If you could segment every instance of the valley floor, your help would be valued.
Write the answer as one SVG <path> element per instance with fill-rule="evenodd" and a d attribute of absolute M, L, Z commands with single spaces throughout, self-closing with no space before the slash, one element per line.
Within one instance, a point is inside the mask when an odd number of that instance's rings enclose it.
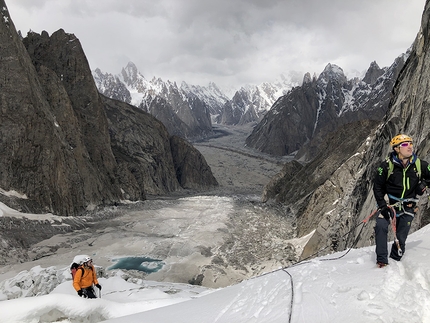
<path fill-rule="evenodd" d="M 164 198 L 154 197 L 142 202 L 107 208 L 88 221 L 85 229 L 76 232 L 57 235 L 34 246 L 29 254 L 34 261 L 0 267 L 0 281 L 14 276 L 22 270 L 28 270 L 35 266 L 68 266 L 76 254 L 87 254 L 92 256 L 96 265 L 107 269 L 114 264 L 114 260 L 122 257 L 143 256 L 161 260 L 164 264 L 162 269 L 146 276 L 139 272 L 133 272 L 135 276 L 156 281 L 202 284 L 207 287 L 220 287 L 227 286 L 269 270 L 295 262 L 296 253 L 300 252 L 300 242 L 294 240 L 294 222 L 280 205 L 268 205 L 260 202 L 260 197 L 264 186 L 282 167 L 284 160 L 265 156 L 246 147 L 244 142 L 251 129 L 250 125 L 237 127 L 216 126 L 215 130 L 222 135 L 193 144 L 205 157 L 219 183 L 219 187 L 206 194 L 170 197 Z"/>
<path fill-rule="evenodd" d="M 279 172 L 284 164 L 292 159 L 292 157 L 275 157 L 264 154 L 246 146 L 244 142 L 252 131 L 252 124 L 238 126 L 214 125 L 214 132 L 219 135 L 193 144 L 199 150 L 205 158 L 218 182 L 221 185 L 216 190 L 220 193 L 241 192 L 261 195 L 264 187 L 270 180 L 275 175 Z"/>

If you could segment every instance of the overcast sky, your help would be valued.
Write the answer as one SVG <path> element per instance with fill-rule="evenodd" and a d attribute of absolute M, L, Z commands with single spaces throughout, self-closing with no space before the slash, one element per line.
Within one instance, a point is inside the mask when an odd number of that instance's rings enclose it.
<path fill-rule="evenodd" d="M 425 0 L 192 0 L 5 0 L 16 28 L 25 36 L 29 30 L 39 33 L 45 30 L 50 34 L 61 28 L 77 36 L 81 42 L 92 69 L 99 68 L 104 72 L 118 74 L 130 60 L 148 80 L 155 76 L 161 79 L 206 86 L 210 80 L 223 87 L 239 87 L 245 84 L 259 84 L 266 81 L 273 81 L 283 74 L 287 75 L 289 71 L 306 72 L 319 74 L 329 62 L 340 66 L 348 76 L 354 76 L 355 71 L 361 72 L 367 69 L 372 61 L 376 61 L 380 67 L 390 66 L 396 57 L 407 50 L 413 42 L 419 30 Z"/>

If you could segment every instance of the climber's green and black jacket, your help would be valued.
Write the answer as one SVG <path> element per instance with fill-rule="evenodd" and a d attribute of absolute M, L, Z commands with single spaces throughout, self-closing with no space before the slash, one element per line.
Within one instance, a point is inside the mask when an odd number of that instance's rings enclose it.
<path fill-rule="evenodd" d="M 416 163 L 418 158 L 414 153 L 411 157 L 407 165 L 405 167 L 398 158 L 396 153 L 392 152 L 386 160 L 380 164 L 375 173 L 373 191 L 379 209 L 387 204 L 384 198 L 387 194 L 389 198 L 389 204 L 395 204 L 400 198 L 400 200 L 412 198 L 416 198 L 419 193 L 418 189 L 421 180 L 430 181 L 430 171 L 428 162 L 420 159 L 420 170 L 418 170 Z M 391 174 L 389 176 L 390 164 L 390 160 L 393 165 Z M 391 196 L 397 198 L 397 200 L 390 197 Z"/>

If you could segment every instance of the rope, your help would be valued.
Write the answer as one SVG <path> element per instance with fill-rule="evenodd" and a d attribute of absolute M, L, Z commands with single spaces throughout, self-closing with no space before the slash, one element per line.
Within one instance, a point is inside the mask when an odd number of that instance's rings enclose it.
<path fill-rule="evenodd" d="M 355 247 L 359 240 L 361 234 L 363 230 L 364 226 L 370 219 L 372 217 L 378 212 L 378 209 L 373 212 L 366 218 L 363 220 L 349 231 L 339 238 L 341 238 L 341 239 L 350 234 L 357 228 L 362 225 L 362 227 L 359 232 L 352 246 L 341 256 L 333 258 L 327 259 L 320 259 L 320 261 L 324 261 L 333 260 L 339 259 L 343 257 L 347 254 Z M 325 247 L 319 250 L 313 254 L 290 266 L 291 267 L 299 265 L 306 263 L 309 263 L 309 261 L 305 262 L 306 259 L 312 258 L 317 255 L 322 251 L 330 247 L 330 245 L 326 245 Z"/>
<path fill-rule="evenodd" d="M 397 220 L 396 211 L 394 207 L 393 206 L 389 206 L 391 209 L 393 213 L 393 217 L 390 218 L 390 222 L 392 227 L 394 238 L 395 244 L 396 242 L 398 256 L 402 258 L 403 252 L 400 246 L 399 240 L 398 240 L 396 232 L 397 232 L 396 228 L 397 226 L 396 224 Z M 409 213 L 405 212 L 403 212 L 407 214 Z"/>
<path fill-rule="evenodd" d="M 292 315 L 293 306 L 294 298 L 294 284 L 292 275 L 285 269 L 281 269 L 290 276 L 291 295 L 290 308 L 289 314 L 289 318 L 288 322 L 291 323 Z"/>
<path fill-rule="evenodd" d="M 305 260 L 315 256 L 322 251 L 328 248 L 331 245 L 326 245 L 325 247 L 319 250 L 313 254 L 303 259 L 292 265 L 281 268 L 268 272 L 262 274 L 251 278 L 252 279 L 256 279 L 275 272 L 282 271 L 288 274 L 290 278 L 291 294 L 289 317 L 288 322 L 291 323 L 292 315 L 294 300 L 294 284 L 292 275 L 286 269 L 305 264 L 311 262 Z M 357 227 L 362 226 L 360 230 L 351 247 L 341 256 L 327 259 L 320 259 L 320 261 L 338 260 L 342 258 L 346 255 L 355 247 L 359 240 L 365 225 L 379 210 L 377 209 L 367 217 L 354 227 L 348 232 L 340 237 L 343 238 L 347 235 L 351 234 Z"/>
<path fill-rule="evenodd" d="M 328 248 L 331 245 L 326 245 L 325 247 L 319 250 L 313 254 L 301 260 L 294 264 L 268 272 L 262 274 L 251 278 L 254 279 L 262 277 L 266 275 L 271 274 L 278 271 L 282 271 L 288 274 L 290 278 L 291 294 L 289 317 L 288 322 L 291 323 L 292 315 L 294 300 L 294 284 L 292 275 L 286 269 L 305 264 L 311 261 L 305 261 L 317 255 L 322 251 Z M 318 261 L 326 261 L 337 260 L 342 258 L 348 254 L 357 244 L 360 238 L 360 236 L 364 228 L 367 223 L 379 210 L 378 208 L 367 217 L 345 234 L 340 238 L 343 238 L 351 233 L 360 226 L 362 226 L 353 243 L 348 249 L 345 253 L 338 257 L 331 258 L 325 259 L 321 259 Z M 397 243 L 399 255 L 402 251 L 399 246 L 399 242 L 396 236 L 396 215 L 394 207 L 390 205 L 394 213 L 394 218 L 391 219 L 391 223 L 393 230 L 396 243 Z"/>

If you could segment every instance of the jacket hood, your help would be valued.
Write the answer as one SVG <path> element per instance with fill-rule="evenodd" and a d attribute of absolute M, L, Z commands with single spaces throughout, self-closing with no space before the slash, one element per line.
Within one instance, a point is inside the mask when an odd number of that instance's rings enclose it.
<path fill-rule="evenodd" d="M 394 164 L 398 164 L 396 165 L 403 167 L 403 165 L 400 159 L 398 158 L 396 153 L 391 151 L 390 158 Z M 409 164 L 414 164 L 418 158 L 415 153 L 413 153 L 409 160 Z"/>

